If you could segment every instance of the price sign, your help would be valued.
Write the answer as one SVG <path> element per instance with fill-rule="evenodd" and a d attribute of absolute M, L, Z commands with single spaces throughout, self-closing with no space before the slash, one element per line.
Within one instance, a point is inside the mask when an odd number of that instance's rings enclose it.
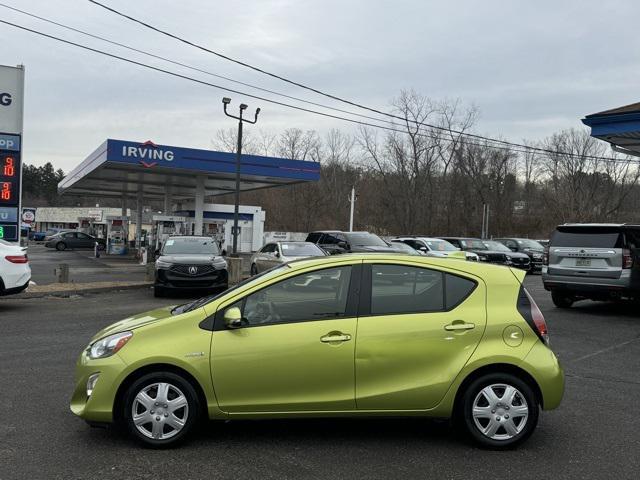
<path fill-rule="evenodd" d="M 18 206 L 19 202 L 20 170 L 20 160 L 17 152 L 13 152 L 1 151 L 0 156 L 0 206 Z"/>
<path fill-rule="evenodd" d="M 19 215 L 21 179 L 21 140 L 20 136 L 0 133 L 0 238 L 11 242 L 19 240 Z"/>

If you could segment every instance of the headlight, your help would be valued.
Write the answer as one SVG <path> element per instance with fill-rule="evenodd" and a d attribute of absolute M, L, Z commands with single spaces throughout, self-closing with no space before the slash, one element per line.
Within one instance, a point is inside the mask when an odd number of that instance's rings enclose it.
<path fill-rule="evenodd" d="M 213 262 L 213 264 L 214 268 L 219 270 L 221 269 L 225 269 L 227 268 L 227 264 L 226 260 L 222 257 L 216 257 Z"/>
<path fill-rule="evenodd" d="M 126 331 L 105 337 L 91 344 L 89 348 L 89 356 L 91 359 L 106 358 L 116 353 L 129 341 L 133 334 L 131 331 Z"/>
<path fill-rule="evenodd" d="M 505 259 L 508 263 L 509 262 L 512 260 L 512 257 L 508 255 L 505 255 Z"/>
<path fill-rule="evenodd" d="M 156 269 L 160 268 L 167 269 L 171 267 L 172 265 L 172 263 L 163 261 L 158 259 L 157 261 L 156 259 L 155 265 Z"/>

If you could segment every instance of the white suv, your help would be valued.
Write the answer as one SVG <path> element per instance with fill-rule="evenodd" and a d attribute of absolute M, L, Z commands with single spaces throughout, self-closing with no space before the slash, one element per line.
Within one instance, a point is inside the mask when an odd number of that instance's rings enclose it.
<path fill-rule="evenodd" d="M 453 252 L 457 252 L 461 250 L 445 240 L 437 238 L 410 236 L 398 237 L 390 241 L 393 242 L 404 243 L 427 256 L 440 257 L 446 257 Z M 478 255 L 472 252 L 465 252 L 466 259 L 472 261 L 478 261 Z"/>
<path fill-rule="evenodd" d="M 26 252 L 26 248 L 11 244 L 3 240 L 0 240 L 0 296 L 20 293 L 28 287 L 31 277 L 31 271 Z"/>

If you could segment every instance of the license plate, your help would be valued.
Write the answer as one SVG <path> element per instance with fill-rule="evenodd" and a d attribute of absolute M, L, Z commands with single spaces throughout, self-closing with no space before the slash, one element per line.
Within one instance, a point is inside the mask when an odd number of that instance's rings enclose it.
<path fill-rule="evenodd" d="M 591 259 L 576 259 L 576 266 L 579 267 L 587 267 L 591 266 Z"/>

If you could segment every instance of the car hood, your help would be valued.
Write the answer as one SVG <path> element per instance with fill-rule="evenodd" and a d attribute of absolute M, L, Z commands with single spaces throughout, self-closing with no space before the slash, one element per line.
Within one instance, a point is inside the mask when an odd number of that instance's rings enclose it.
<path fill-rule="evenodd" d="M 208 264 L 221 261 L 223 258 L 222 256 L 206 255 L 195 255 L 191 254 L 187 255 L 173 254 L 175 255 L 164 255 L 160 256 L 158 260 L 169 263 L 180 264 Z"/>
<path fill-rule="evenodd" d="M 165 307 L 138 314 L 124 319 L 110 325 L 100 331 L 92 338 L 91 343 L 106 336 L 120 332 L 133 330 L 168 318 L 172 318 L 171 310 L 176 306 L 169 306 Z"/>

